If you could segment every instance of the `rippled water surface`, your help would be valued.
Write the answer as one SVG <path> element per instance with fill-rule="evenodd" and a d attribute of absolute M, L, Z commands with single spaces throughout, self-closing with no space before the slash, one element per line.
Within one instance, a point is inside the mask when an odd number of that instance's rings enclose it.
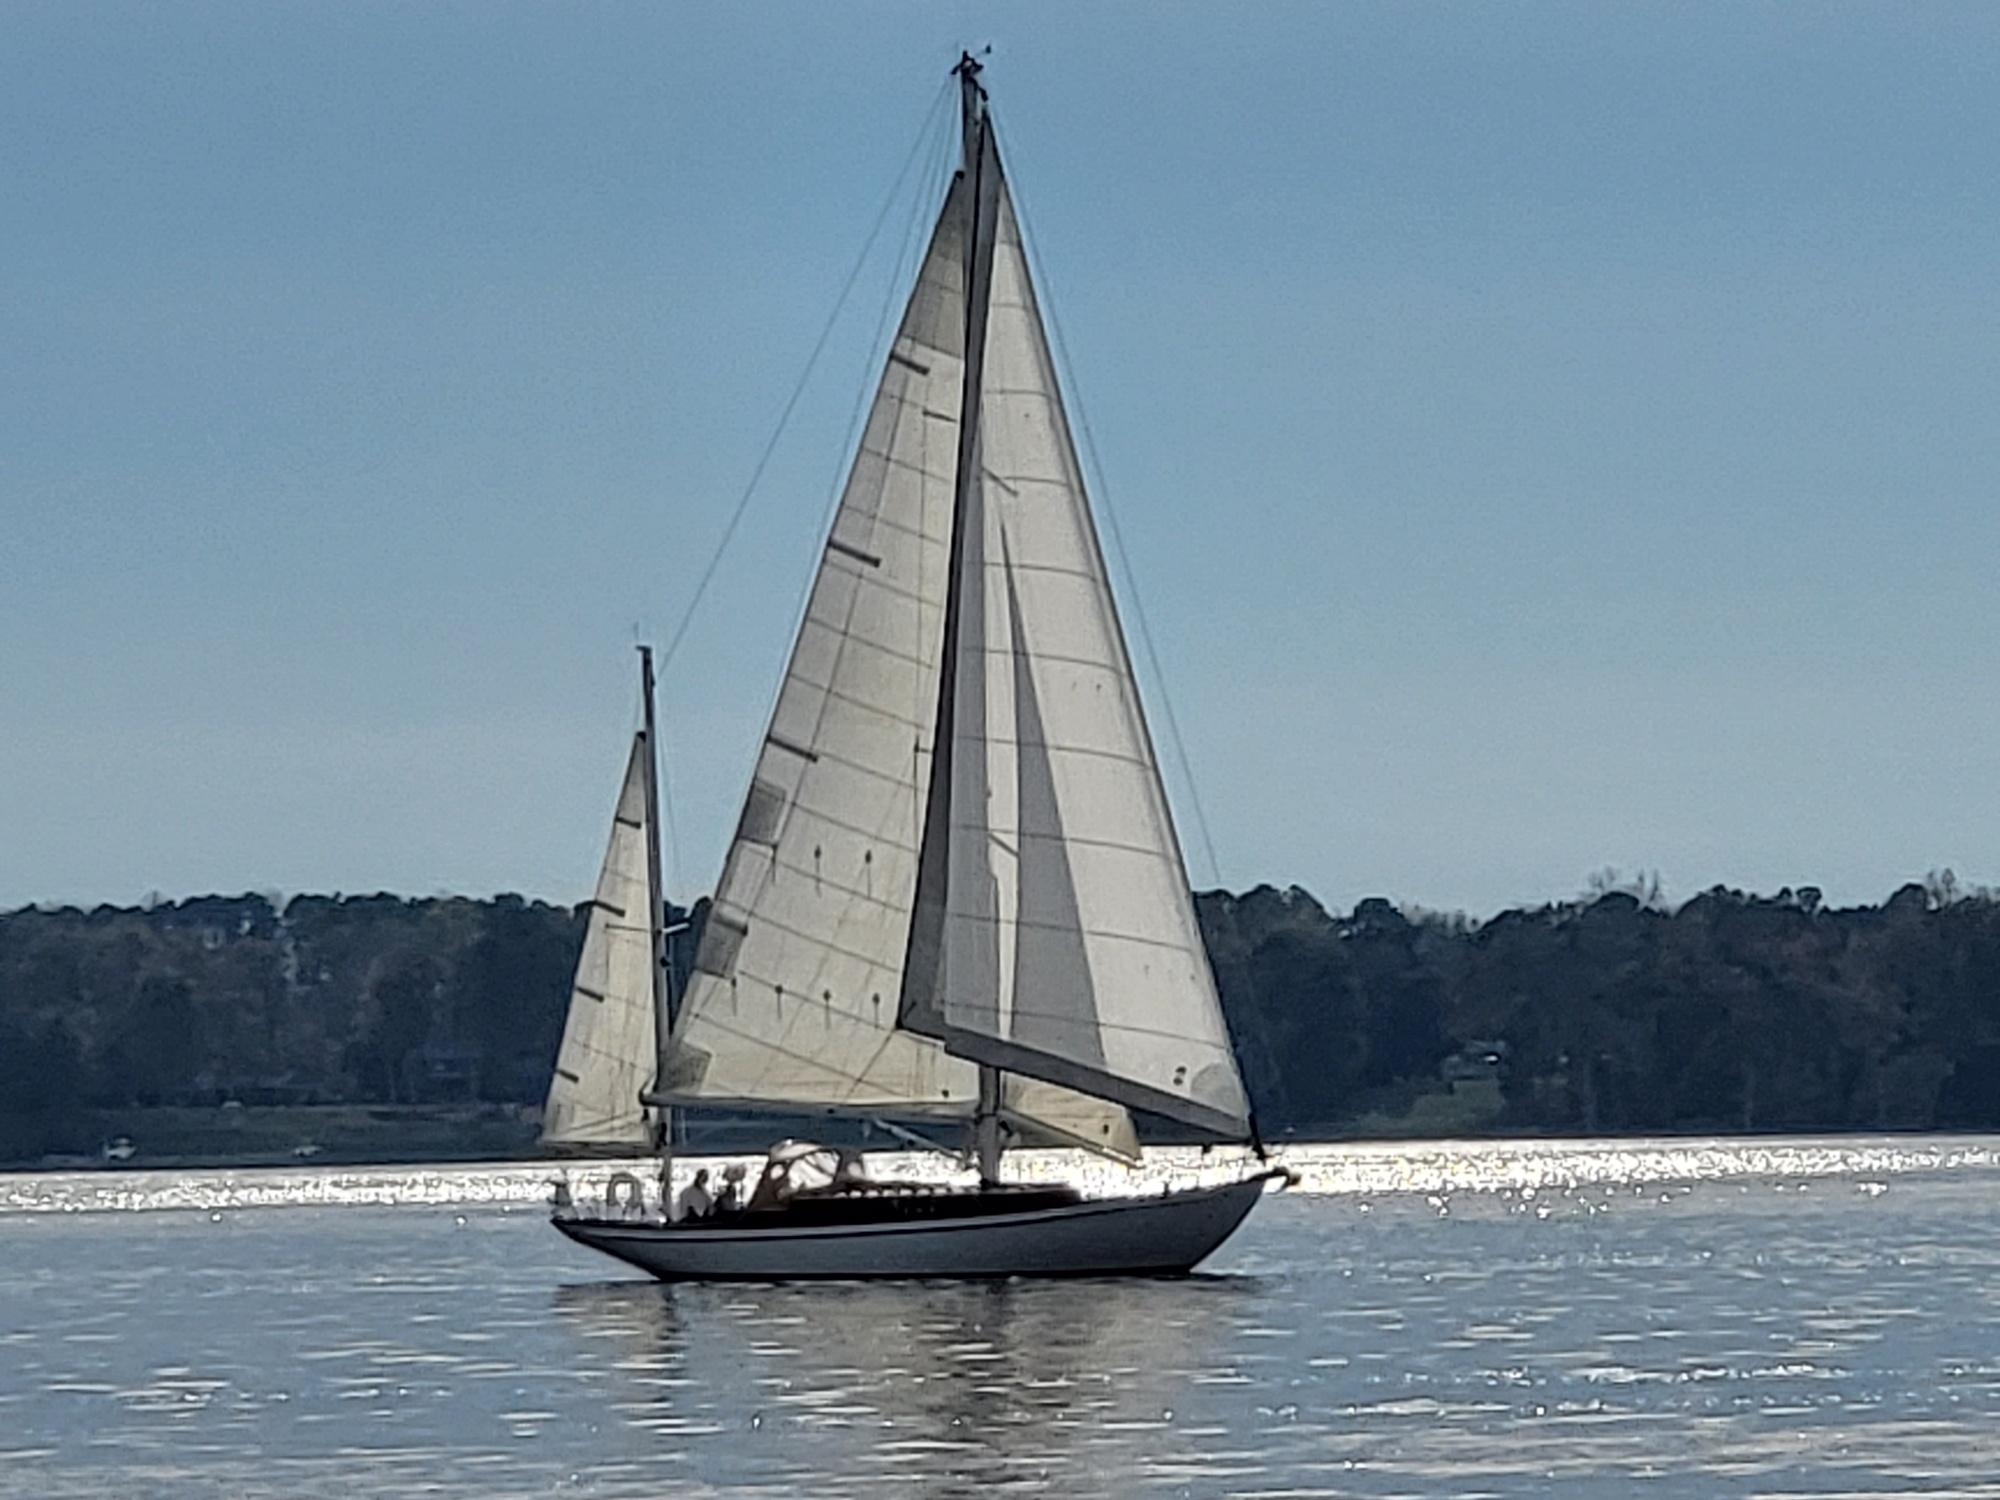
<path fill-rule="evenodd" d="M 1313 1148 L 1293 1155 L 1311 1190 L 1268 1199 L 1202 1276 L 1184 1281 L 665 1289 L 560 1240 L 533 1209 L 539 1168 L 0 1177 L 0 1496 L 988 1495 L 1495 1496 L 2000 1495 L 2000 1142 L 1971 1140 Z"/>

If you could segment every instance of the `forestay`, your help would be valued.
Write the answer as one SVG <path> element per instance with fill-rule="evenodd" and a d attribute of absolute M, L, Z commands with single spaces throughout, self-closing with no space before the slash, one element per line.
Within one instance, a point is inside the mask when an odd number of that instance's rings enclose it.
<path fill-rule="evenodd" d="M 680 1103 L 920 1118 L 964 1118 L 977 1108 L 977 1070 L 928 1039 L 898 1028 L 898 1009 L 934 735 L 964 363 L 967 190 L 961 179 L 947 197 L 890 354 L 819 567 L 671 1038 L 660 1094 Z M 1004 1108 L 1030 1137 L 1075 1140 L 1128 1155 L 1137 1149 L 1129 1117 L 1118 1106 L 1024 1079 L 1009 1085 Z"/>
<path fill-rule="evenodd" d="M 572 1146 L 649 1146 L 653 1130 L 639 1099 L 653 1072 L 657 1053 L 652 976 L 651 892 L 646 841 L 645 756 L 651 752 L 643 732 L 635 737 L 614 816 L 609 842 L 589 912 L 584 941 L 573 982 L 568 1013 L 544 1114 L 543 1141 Z"/>
<path fill-rule="evenodd" d="M 953 728 L 932 834 L 946 842 L 917 901 L 935 904 L 901 1000 L 901 1021 L 967 1058 L 1056 1082 L 1232 1138 L 1248 1134 L 1248 1107 L 1189 895 L 1185 872 L 1071 440 L 1011 198 L 1000 180 L 977 433 L 979 471 L 965 488 L 960 572 L 955 584 L 957 651 L 943 719 Z M 985 161 L 999 174 L 989 137 Z"/>

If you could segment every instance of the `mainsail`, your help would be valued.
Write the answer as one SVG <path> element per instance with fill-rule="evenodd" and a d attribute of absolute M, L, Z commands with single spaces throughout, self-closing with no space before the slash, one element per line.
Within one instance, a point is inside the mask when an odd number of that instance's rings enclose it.
<path fill-rule="evenodd" d="M 1027 1139 L 1076 1141 L 1130 1156 L 1137 1146 L 1127 1106 L 1148 1109 L 1223 1136 L 1247 1134 L 1249 1112 L 1195 920 L 1177 842 L 1095 535 L 1014 213 L 979 92 L 967 69 L 967 165 L 949 190 L 862 433 L 664 1058 L 655 1098 L 682 1104 L 957 1120 L 979 1111 L 983 1067 L 989 1103 Z"/>
<path fill-rule="evenodd" d="M 647 850 L 646 758 L 651 752 L 645 733 L 636 734 L 614 815 L 608 846 L 590 907 L 583 947 L 575 974 L 565 1028 L 544 1113 L 543 1142 L 568 1146 L 648 1146 L 654 1132 L 639 1098 L 651 1079 L 657 1056 L 650 913 L 653 896 Z"/>
<path fill-rule="evenodd" d="M 934 783 L 913 950 L 898 1017 L 904 1027 L 940 1039 L 954 1055 L 1058 1083 L 1229 1137 L 1247 1134 L 1250 1114 L 1191 901 L 1185 870 L 1083 486 L 1014 208 L 989 129 L 981 129 L 980 173 L 995 204 L 984 345 L 977 353 L 976 467 L 963 486 L 948 649 L 953 656 L 938 714 L 947 763 Z"/>
<path fill-rule="evenodd" d="M 967 194 L 962 180 L 950 189 L 890 354 L 822 558 L 678 1015 L 659 1094 L 681 1103 L 925 1119 L 963 1119 L 978 1108 L 977 1068 L 896 1023 L 930 774 L 963 379 Z M 1005 1092 L 1004 1111 L 1030 1137 L 1081 1142 L 1125 1156 L 1136 1152 L 1136 1136 L 1123 1109 L 1030 1080 L 1014 1080 Z"/>

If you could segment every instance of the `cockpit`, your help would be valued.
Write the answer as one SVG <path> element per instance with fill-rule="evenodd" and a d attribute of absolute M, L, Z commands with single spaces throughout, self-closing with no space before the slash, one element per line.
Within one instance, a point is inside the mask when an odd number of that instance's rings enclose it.
<path fill-rule="evenodd" d="M 827 1146 L 812 1142 L 788 1140 L 773 1145 L 746 1207 L 755 1210 L 778 1207 L 800 1196 L 830 1196 L 867 1186 L 869 1182 L 859 1149 Z"/>

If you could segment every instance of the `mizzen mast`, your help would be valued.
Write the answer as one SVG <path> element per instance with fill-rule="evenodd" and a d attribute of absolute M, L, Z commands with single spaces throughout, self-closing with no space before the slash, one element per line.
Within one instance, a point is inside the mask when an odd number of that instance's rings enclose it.
<path fill-rule="evenodd" d="M 652 1002 L 657 1050 L 655 1081 L 663 1074 L 670 1041 L 671 1017 L 667 979 L 660 833 L 656 707 L 656 683 L 651 646 L 642 644 L 638 647 L 641 663 L 644 754 L 643 777 L 645 812 L 645 852 L 648 892 L 647 929 Z M 655 1143 L 661 1157 L 661 1178 L 664 1193 L 671 1174 L 672 1132 L 672 1107 L 663 1101 L 656 1104 Z"/>

